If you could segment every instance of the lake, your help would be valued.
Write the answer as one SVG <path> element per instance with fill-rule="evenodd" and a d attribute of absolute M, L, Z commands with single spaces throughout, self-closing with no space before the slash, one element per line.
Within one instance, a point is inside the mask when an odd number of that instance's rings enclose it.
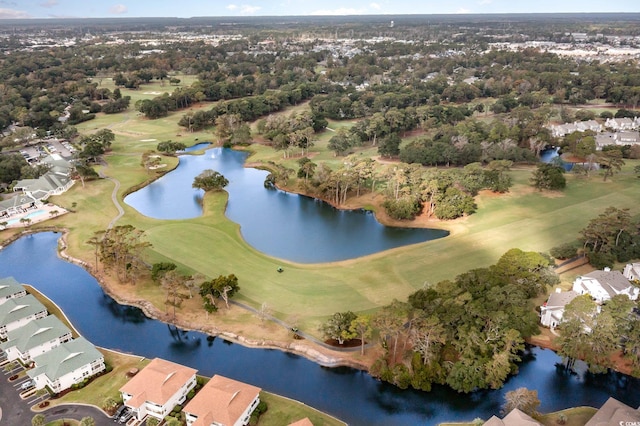
<path fill-rule="evenodd" d="M 360 257 L 398 247 L 425 242 L 448 235 L 448 231 L 433 229 L 388 227 L 379 223 L 371 212 L 363 210 L 341 210 L 317 199 L 263 187 L 267 171 L 244 167 L 247 153 L 221 148 L 209 148 L 201 155 L 182 155 L 177 168 L 149 185 L 125 197 L 124 201 L 144 215 L 153 218 L 170 220 L 196 218 L 202 215 L 201 201 L 204 191 L 192 188 L 193 179 L 205 169 L 212 169 L 222 174 L 230 181 L 225 189 L 229 195 L 226 216 L 232 221 L 240 225 L 242 237 L 250 245 L 260 251 L 274 257 L 301 263 L 315 263 L 337 261 Z"/>

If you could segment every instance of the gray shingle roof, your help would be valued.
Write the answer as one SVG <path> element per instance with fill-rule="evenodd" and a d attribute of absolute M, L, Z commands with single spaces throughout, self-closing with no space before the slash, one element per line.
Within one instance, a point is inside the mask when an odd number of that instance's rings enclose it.
<path fill-rule="evenodd" d="M 612 297 L 624 290 L 632 286 L 630 282 L 624 277 L 620 271 L 610 271 L 597 270 L 583 276 L 592 278 L 597 280 L 607 292 Z"/>
<path fill-rule="evenodd" d="M 71 341 L 65 343 L 49 351 L 32 359 L 35 363 L 36 367 L 28 372 L 29 377 L 34 378 L 43 374 L 47 376 L 50 381 L 53 382 L 70 373 L 97 360 L 103 359 L 103 355 L 89 342 L 84 337 L 80 337 Z"/>
<path fill-rule="evenodd" d="M 70 329 L 65 325 L 55 316 L 51 315 L 43 318 L 31 321 L 22 327 L 8 333 L 8 341 L 0 344 L 0 348 L 5 349 L 15 347 L 23 354 L 30 350 L 53 340 L 58 339 L 66 335 L 71 333 Z"/>
<path fill-rule="evenodd" d="M 45 306 L 41 303 L 32 295 L 29 294 L 20 298 L 7 300 L 4 304 L 0 305 L 0 326 L 7 325 L 46 310 Z"/>
<path fill-rule="evenodd" d="M 0 300 L 14 295 L 21 292 L 25 291 L 25 288 L 12 277 L 5 278 L 0 278 Z"/>

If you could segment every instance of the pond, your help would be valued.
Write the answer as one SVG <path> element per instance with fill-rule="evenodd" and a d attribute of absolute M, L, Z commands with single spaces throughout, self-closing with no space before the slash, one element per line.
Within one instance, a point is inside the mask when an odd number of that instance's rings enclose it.
<path fill-rule="evenodd" d="M 204 191 L 192 188 L 193 179 L 205 169 L 213 169 L 224 175 L 230 182 L 225 189 L 229 195 L 226 216 L 241 227 L 241 235 L 247 243 L 262 252 L 275 257 L 301 263 L 313 263 L 337 261 L 355 258 L 402 246 L 424 242 L 449 235 L 447 231 L 431 229 L 388 227 L 379 223 L 371 212 L 363 210 L 339 210 L 326 203 L 313 198 L 265 188 L 264 181 L 269 172 L 252 168 L 244 168 L 247 153 L 221 148 L 209 148 L 201 155 L 182 155 L 177 168 L 149 185 L 125 197 L 125 202 L 146 216 L 159 219 L 187 219 L 202 216 L 201 200 Z"/>
<path fill-rule="evenodd" d="M 80 267 L 66 262 L 57 257 L 57 241 L 60 235 L 53 233 L 41 233 L 22 238 L 0 251 L 0 277 L 12 276 L 20 282 L 31 284 L 58 304 L 84 337 L 99 346 L 150 358 L 159 357 L 198 369 L 201 375 L 220 374 L 258 386 L 265 390 L 296 399 L 335 416 L 353 425 L 433 425 L 446 421 L 470 421 L 478 417 L 485 419 L 499 413 L 505 392 L 521 387 L 537 390 L 541 403 L 540 411 L 547 412 L 582 405 L 600 407 L 610 395 L 634 407 L 640 406 L 640 381 L 621 374 L 591 375 L 586 373 L 568 374 L 557 365 L 562 361 L 552 351 L 533 348 L 524 355 L 518 375 L 509 379 L 504 388 L 496 391 L 483 391 L 464 396 L 439 385 L 430 393 L 399 389 L 371 378 L 367 373 L 349 368 L 323 368 L 301 357 L 274 350 L 246 348 L 217 338 L 211 339 L 199 332 L 187 332 L 146 317 L 139 309 L 120 305 L 104 293 L 94 278 Z"/>

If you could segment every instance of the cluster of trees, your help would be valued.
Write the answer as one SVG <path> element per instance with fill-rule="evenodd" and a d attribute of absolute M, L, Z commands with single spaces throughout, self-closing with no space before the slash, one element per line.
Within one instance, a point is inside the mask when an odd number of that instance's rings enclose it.
<path fill-rule="evenodd" d="M 206 192 L 213 191 L 219 191 L 228 185 L 229 182 L 223 175 L 216 171 L 209 169 L 205 170 L 193 179 L 192 188 L 201 189 Z"/>
<path fill-rule="evenodd" d="M 221 275 L 214 279 L 203 282 L 200 286 L 199 294 L 203 299 L 204 303 L 204 307 L 207 312 L 214 312 L 218 310 L 216 302 L 219 299 L 223 299 L 228 310 L 229 306 L 229 299 L 240 290 L 237 277 L 233 274 L 231 274 L 227 276 Z"/>
<path fill-rule="evenodd" d="M 424 169 L 418 165 L 401 163 L 384 168 L 377 167 L 375 161 L 369 158 L 362 158 L 355 154 L 345 157 L 341 167 L 334 171 L 324 164 L 318 165 L 307 158 L 299 160 L 299 168 L 297 174 L 304 191 L 330 201 L 337 205 L 344 204 L 350 196 L 359 196 L 366 191 L 382 191 L 386 199 L 384 206 L 390 216 L 397 219 L 412 219 L 424 209 L 427 215 L 443 219 L 452 219 L 473 213 L 476 207 L 473 197 L 481 190 L 489 189 L 495 192 L 507 192 L 512 182 L 507 172 L 511 166 L 511 162 L 503 160 L 493 161 L 485 167 L 478 163 L 470 164 L 461 169 Z"/>
<path fill-rule="evenodd" d="M 293 113 L 287 117 L 280 115 L 279 116 L 271 115 L 265 119 L 259 121 L 257 126 L 258 132 L 262 134 L 264 138 L 270 141 L 274 149 L 283 151 L 284 158 L 289 157 L 291 149 L 299 148 L 302 156 L 313 144 L 315 137 L 315 133 L 323 129 L 327 126 L 327 122 L 324 118 L 313 113 L 314 112 Z"/>
<path fill-rule="evenodd" d="M 587 363 L 591 372 L 602 373 L 616 366 L 612 364 L 612 354 L 619 351 L 631 364 L 635 374 L 640 374 L 640 319 L 637 302 L 632 301 L 625 295 L 617 295 L 601 306 L 597 305 L 589 295 L 583 295 L 577 297 L 566 306 L 564 312 L 558 351 L 567 361 L 567 367 L 571 368 L 576 359 L 581 359 Z"/>
<path fill-rule="evenodd" d="M 112 270 L 120 282 L 130 282 L 134 283 L 149 272 L 149 268 L 144 261 L 143 254 L 144 250 L 152 245 L 144 239 L 144 231 L 137 229 L 131 225 L 122 225 L 98 232 L 87 242 L 95 246 L 96 268 L 99 260 L 102 264 L 103 268 Z"/>
<path fill-rule="evenodd" d="M 633 219 L 627 209 L 619 209 L 615 207 L 609 207 L 597 217 L 591 220 L 581 232 L 581 241 L 592 266 L 600 269 L 606 266 L 612 267 L 615 262 L 627 262 L 632 259 L 640 257 L 640 222 Z"/>
<path fill-rule="evenodd" d="M 367 315 L 357 315 L 349 310 L 345 312 L 336 312 L 325 322 L 321 325 L 320 330 L 327 339 L 332 340 L 342 345 L 347 341 L 355 339 L 359 339 L 361 343 L 361 354 L 364 354 L 366 339 L 371 337 L 373 329 L 371 316 Z"/>
<path fill-rule="evenodd" d="M 562 166 L 550 163 L 539 163 L 536 169 L 533 173 L 531 179 L 531 183 L 537 190 L 563 190 L 566 186 L 566 179 L 564 175 L 565 171 Z"/>
<path fill-rule="evenodd" d="M 453 281 L 443 281 L 415 292 L 404 302 L 395 301 L 375 314 L 371 320 L 372 327 L 378 334 L 385 353 L 371 368 L 371 374 L 402 388 L 410 387 L 429 391 L 433 384 L 445 384 L 458 391 L 465 392 L 488 388 L 496 389 L 501 387 L 508 376 L 517 372 L 517 363 L 524 348 L 524 339 L 537 333 L 539 319 L 534 308 L 533 299 L 545 291 L 547 287 L 560 281 L 549 267 L 551 261 L 541 254 L 513 249 L 505 253 L 496 264 L 486 268 L 475 269 L 457 276 Z M 348 339 L 353 316 L 341 314 L 342 321 L 339 335 Z M 334 326 L 327 326 L 326 330 L 335 330 Z"/>

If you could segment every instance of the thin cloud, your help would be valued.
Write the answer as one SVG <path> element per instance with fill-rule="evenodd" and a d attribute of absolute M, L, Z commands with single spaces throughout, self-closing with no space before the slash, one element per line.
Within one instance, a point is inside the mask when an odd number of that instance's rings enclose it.
<path fill-rule="evenodd" d="M 12 9 L 2 8 L 0 8 L 0 19 L 24 19 L 31 18 L 30 14 L 24 11 Z"/>
<path fill-rule="evenodd" d="M 376 3 L 370 3 L 370 5 L 369 5 L 372 9 L 379 10 L 382 8 L 380 4 Z"/>
<path fill-rule="evenodd" d="M 460 8 L 454 13 L 459 14 L 467 14 L 471 13 L 471 10 L 466 8 Z"/>
<path fill-rule="evenodd" d="M 339 9 L 327 10 L 318 10 L 311 13 L 311 15 L 320 15 L 324 16 L 329 15 L 357 15 L 362 14 L 367 11 L 363 9 L 347 8 L 337 8 Z"/>
<path fill-rule="evenodd" d="M 492 3 L 494 1 L 492 0 L 481 0 L 477 3 L 480 5 L 487 5 Z"/>
<path fill-rule="evenodd" d="M 128 9 L 127 6 L 126 6 L 122 4 L 116 4 L 109 9 L 109 12 L 112 14 L 118 15 L 127 13 Z"/>
<path fill-rule="evenodd" d="M 48 0 L 40 4 L 40 6 L 46 8 L 51 8 L 58 5 L 60 3 L 56 0 Z"/>
<path fill-rule="evenodd" d="M 249 15 L 254 14 L 262 8 L 258 6 L 242 5 L 240 9 L 240 12 L 245 15 Z"/>
<path fill-rule="evenodd" d="M 234 4 L 228 4 L 230 5 L 226 6 L 227 9 L 233 11 L 233 10 L 237 10 L 238 8 L 238 6 Z"/>

